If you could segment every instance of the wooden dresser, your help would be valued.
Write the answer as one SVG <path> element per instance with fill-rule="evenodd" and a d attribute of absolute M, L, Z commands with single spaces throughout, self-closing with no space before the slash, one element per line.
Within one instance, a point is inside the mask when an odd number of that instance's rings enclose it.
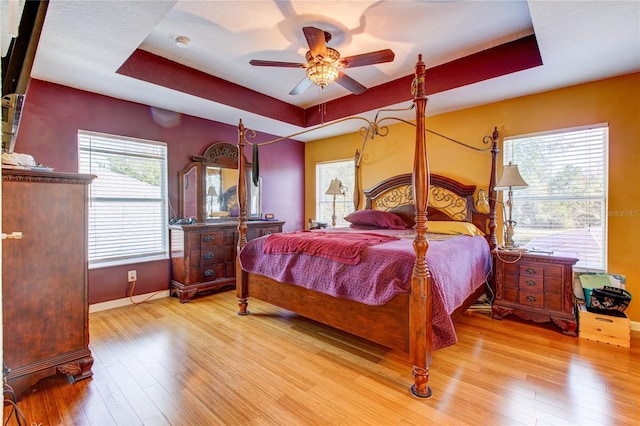
<path fill-rule="evenodd" d="M 170 225 L 172 277 L 171 284 L 171 295 L 177 296 L 182 303 L 187 302 L 197 293 L 211 290 L 215 290 L 228 286 L 235 286 L 235 269 L 236 250 L 238 239 L 238 222 L 233 220 L 215 223 L 184 225 Z M 247 238 L 249 240 L 268 234 L 281 232 L 284 222 L 274 221 L 248 221 Z"/>
<path fill-rule="evenodd" d="M 3 331 L 4 363 L 9 370 L 6 379 L 18 397 L 28 388 L 42 378 L 59 373 L 66 374 L 74 381 L 92 376 L 93 359 L 89 347 L 87 270 L 88 264 L 88 187 L 94 176 L 89 175 L 2 169 L 2 228 L 4 233 L 22 232 L 22 239 L 4 239 L 2 250 Z"/>
<path fill-rule="evenodd" d="M 507 315 L 513 314 L 523 319 L 539 322 L 552 322 L 561 328 L 564 334 L 577 337 L 577 325 L 573 302 L 572 277 L 572 268 L 578 259 L 565 257 L 514 251 L 495 250 L 493 254 L 495 269 L 495 279 L 496 295 L 492 310 L 492 318 L 501 319 Z"/>

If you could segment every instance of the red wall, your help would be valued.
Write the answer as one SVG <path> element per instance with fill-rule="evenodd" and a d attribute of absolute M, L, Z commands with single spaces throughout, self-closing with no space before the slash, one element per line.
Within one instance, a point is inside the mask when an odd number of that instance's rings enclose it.
<path fill-rule="evenodd" d="M 168 147 L 169 197 L 171 205 L 177 213 L 178 199 L 178 171 L 187 165 L 194 154 L 202 154 L 209 145 L 216 141 L 237 142 L 237 127 L 186 115 L 181 116 L 179 125 L 168 129 L 153 121 L 149 107 L 38 80 L 31 80 L 26 95 L 15 151 L 32 155 L 37 162 L 63 172 L 78 172 L 77 129 L 166 142 Z M 260 175 L 262 179 L 262 198 L 263 212 L 273 212 L 278 219 L 286 221 L 285 230 L 303 229 L 304 225 L 304 143 L 289 140 L 260 147 Z M 89 270 L 89 303 L 95 303 L 127 297 L 127 270 L 136 269 L 138 279 L 134 294 L 141 294 L 168 289 L 170 278 L 170 261 L 160 261 Z M 253 141 L 259 142 L 273 139 L 274 135 L 258 135 Z M 252 123 L 245 123 L 249 128 Z"/>

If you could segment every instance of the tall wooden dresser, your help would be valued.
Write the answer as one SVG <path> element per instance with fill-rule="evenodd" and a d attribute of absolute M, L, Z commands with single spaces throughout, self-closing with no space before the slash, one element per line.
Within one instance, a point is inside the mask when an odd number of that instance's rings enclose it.
<path fill-rule="evenodd" d="M 74 381 L 92 376 L 93 357 L 89 348 L 87 269 L 88 264 L 88 187 L 94 175 L 2 169 L 2 228 L 4 233 L 22 232 L 22 239 L 4 239 L 2 250 L 3 331 L 4 357 L 6 379 L 18 397 L 28 388 L 42 378 L 56 374 L 66 374 Z"/>
<path fill-rule="evenodd" d="M 178 297 L 181 303 L 189 302 L 196 293 L 215 290 L 228 286 L 235 285 L 235 269 L 236 249 L 238 241 L 238 220 L 223 220 L 215 223 L 184 225 L 170 225 L 172 275 L 171 286 L 171 294 Z M 264 235 L 282 232 L 283 221 L 248 221 L 247 226 L 247 239 L 250 240 Z"/>

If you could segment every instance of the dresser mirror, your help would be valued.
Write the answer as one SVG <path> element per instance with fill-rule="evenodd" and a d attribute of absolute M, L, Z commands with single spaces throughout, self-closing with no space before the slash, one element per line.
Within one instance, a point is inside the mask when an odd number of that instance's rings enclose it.
<path fill-rule="evenodd" d="M 236 146 L 228 143 L 218 142 L 208 147 L 202 155 L 194 155 L 190 164 L 179 172 L 179 194 L 180 218 L 194 218 L 196 223 L 202 223 L 237 218 L 239 215 L 237 197 L 238 169 L 238 150 Z M 247 162 L 243 175 L 246 181 L 248 214 L 250 218 L 260 218 L 261 213 L 260 180 L 257 185 L 253 185 L 252 172 L 252 164 Z"/>

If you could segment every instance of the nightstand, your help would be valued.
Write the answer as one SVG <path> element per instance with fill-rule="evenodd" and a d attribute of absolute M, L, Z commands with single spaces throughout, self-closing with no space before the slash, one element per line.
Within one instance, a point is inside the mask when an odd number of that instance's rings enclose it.
<path fill-rule="evenodd" d="M 552 322 L 562 329 L 563 333 L 570 336 L 577 336 L 577 325 L 573 302 L 572 279 L 572 268 L 578 259 L 521 251 L 498 250 L 492 251 L 494 263 L 496 295 L 492 309 L 492 319 L 502 319 L 508 315 L 513 314 L 523 319 L 538 322 Z"/>

